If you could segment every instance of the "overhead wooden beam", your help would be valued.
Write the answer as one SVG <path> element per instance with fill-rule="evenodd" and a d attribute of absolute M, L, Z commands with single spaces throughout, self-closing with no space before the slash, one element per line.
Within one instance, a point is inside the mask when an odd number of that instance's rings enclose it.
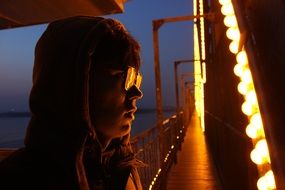
<path fill-rule="evenodd" d="M 118 13 L 122 13 L 124 10 L 123 4 L 126 0 L 67 0 L 24 0 L 26 1 L 18 0 L 1 0 L 0 7 L 0 29 L 11 28 L 39 24 L 52 22 L 52 21 L 73 16 L 83 15 L 90 16 L 96 16 L 112 14 Z"/>

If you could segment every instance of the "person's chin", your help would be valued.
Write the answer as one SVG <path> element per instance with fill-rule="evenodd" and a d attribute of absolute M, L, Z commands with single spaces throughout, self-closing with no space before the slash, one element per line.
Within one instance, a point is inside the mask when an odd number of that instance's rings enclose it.
<path fill-rule="evenodd" d="M 131 129 L 131 122 L 129 122 L 125 124 L 122 126 L 122 131 L 124 134 L 125 135 L 129 133 L 130 133 Z"/>

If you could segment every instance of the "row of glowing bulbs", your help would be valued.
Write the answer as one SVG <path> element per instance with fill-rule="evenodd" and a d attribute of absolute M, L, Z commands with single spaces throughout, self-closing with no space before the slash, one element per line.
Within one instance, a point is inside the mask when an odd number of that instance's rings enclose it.
<path fill-rule="evenodd" d="M 249 117 L 249 123 L 246 128 L 246 134 L 257 142 L 255 146 L 250 155 L 251 159 L 254 163 L 258 165 L 265 164 L 270 164 L 270 158 L 267 143 L 265 138 L 263 126 L 258 104 L 251 73 L 248 63 L 248 58 L 245 50 L 239 51 L 240 33 L 238 25 L 233 6 L 231 0 L 219 0 L 219 2 L 222 6 L 221 11 L 224 16 L 224 23 L 228 28 L 226 32 L 226 35 L 231 41 L 229 48 L 232 53 L 236 54 L 236 59 L 237 63 L 234 68 L 234 73 L 240 78 L 240 82 L 238 85 L 238 91 L 243 95 L 245 100 L 241 108 L 243 113 Z M 263 190 L 276 189 L 275 182 L 273 173 L 270 169 L 264 176 L 260 177 L 257 183 L 258 189 Z"/>
<path fill-rule="evenodd" d="M 201 52 L 202 60 L 205 60 L 206 56 L 205 49 L 205 35 L 204 30 L 205 32 L 204 27 L 204 18 L 202 17 L 200 19 L 200 29 L 201 33 L 200 31 L 201 43 Z M 199 0 L 199 12 L 202 16 L 204 13 L 203 2 L 203 0 Z"/>
<path fill-rule="evenodd" d="M 237 55 L 237 63 L 234 68 L 234 73 L 240 78 L 240 82 L 238 85 L 238 91 L 243 95 L 245 100 L 241 108 L 244 114 L 248 116 L 249 120 L 249 123 L 246 128 L 246 133 L 248 136 L 256 141 L 255 147 L 252 151 L 250 155 L 251 159 L 255 164 L 259 165 L 266 164 L 270 164 L 270 158 L 267 143 L 265 137 L 263 126 L 256 95 L 254 88 L 252 77 L 248 65 L 248 61 L 246 53 L 243 49 Z M 270 170 L 263 176 L 259 179 L 257 183 L 258 189 L 262 190 L 275 189 L 275 182 L 273 172 Z"/>
<path fill-rule="evenodd" d="M 149 187 L 149 190 L 153 190 L 152 189 L 161 171 L 161 168 L 159 168 Z M 171 150 L 169 150 L 169 151 L 165 157 L 164 159 L 164 163 L 166 163 L 172 151 L 170 151 L 174 149 L 174 145 L 171 145 Z M 179 135 L 175 138 L 178 140 L 180 138 Z M 184 132 L 181 130 L 178 132 L 181 134 Z M 175 115 L 173 116 L 172 117 L 172 118 L 176 118 L 176 115 Z M 184 126 L 182 126 L 182 129 L 184 129 Z M 181 115 L 183 112 L 180 112 Z"/>

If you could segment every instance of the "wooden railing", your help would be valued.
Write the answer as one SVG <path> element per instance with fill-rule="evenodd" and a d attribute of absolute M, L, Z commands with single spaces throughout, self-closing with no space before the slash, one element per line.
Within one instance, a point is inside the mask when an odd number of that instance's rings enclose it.
<path fill-rule="evenodd" d="M 0 161 L 7 157 L 11 154 L 16 150 L 18 149 L 3 148 L 0 148 Z"/>

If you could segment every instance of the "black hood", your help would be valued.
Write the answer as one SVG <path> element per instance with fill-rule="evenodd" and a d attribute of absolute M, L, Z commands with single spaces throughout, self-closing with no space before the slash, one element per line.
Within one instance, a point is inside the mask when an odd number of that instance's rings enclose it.
<path fill-rule="evenodd" d="M 25 144 L 27 149 L 40 151 L 51 160 L 66 169 L 76 185 L 83 189 L 88 189 L 87 184 L 85 170 L 83 164 L 83 157 L 86 147 L 86 141 L 96 144 L 96 136 L 94 128 L 91 123 L 89 108 L 91 104 L 89 98 L 89 84 L 92 77 L 90 73 L 91 61 L 91 55 L 96 50 L 96 46 L 104 36 L 103 27 L 102 22 L 107 19 L 99 17 L 76 17 L 54 22 L 50 24 L 37 43 L 35 51 L 35 60 L 33 72 L 33 85 L 30 96 L 30 108 L 32 113 L 32 117 L 29 124 L 25 140 Z M 129 134 L 121 140 L 114 141 L 112 147 L 116 142 L 120 147 L 122 143 L 129 144 Z M 120 150 L 117 158 L 130 150 L 129 146 Z M 128 160 L 135 160 L 132 158 L 128 156 Z M 111 155 L 116 151 L 110 151 Z"/>
<path fill-rule="evenodd" d="M 28 128 L 25 143 L 27 147 L 56 148 L 68 148 L 72 149 L 77 147 L 72 147 L 72 143 L 77 143 L 77 138 L 93 132 L 93 128 L 91 125 L 89 113 L 89 69 L 91 65 L 90 55 L 96 45 L 100 40 L 100 35 L 96 35 L 96 25 L 105 18 L 81 17 L 76 17 L 58 21 L 51 23 L 39 40 L 36 46 L 35 53 L 35 59 L 33 73 L 33 86 L 30 95 L 30 107 L 32 114 L 32 118 Z M 52 146 L 54 143 L 55 147 Z"/>

